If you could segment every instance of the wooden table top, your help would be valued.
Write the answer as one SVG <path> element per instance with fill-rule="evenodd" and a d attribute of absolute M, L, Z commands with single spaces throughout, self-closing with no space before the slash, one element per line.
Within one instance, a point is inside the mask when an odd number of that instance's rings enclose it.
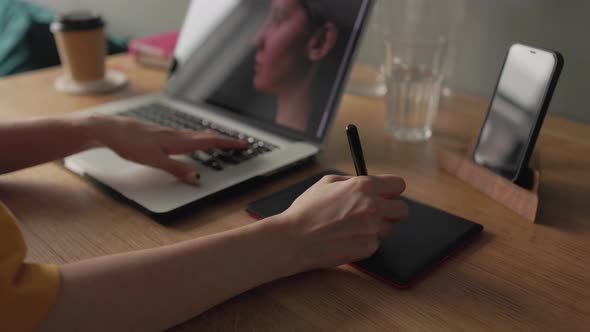
<path fill-rule="evenodd" d="M 403 176 L 408 183 L 407 196 L 482 224 L 486 227 L 482 238 L 456 255 L 411 289 L 398 290 L 373 279 L 347 266 L 302 274 L 274 282 L 241 295 L 178 327 L 180 331 L 207 330 L 233 331 L 390 330 L 586 330 L 590 325 L 590 132 L 590 126 L 548 116 L 537 145 L 541 156 L 540 206 L 536 225 L 532 224 L 437 167 L 438 150 L 444 149 L 460 150 L 478 133 L 487 105 L 483 99 L 460 96 L 444 102 L 440 111 L 433 139 L 426 143 L 410 144 L 393 141 L 384 131 L 384 104 L 381 98 L 345 96 L 330 137 L 316 162 L 261 183 L 256 189 L 241 191 L 197 210 L 172 225 L 163 226 L 65 170 L 59 163 L 50 163 L 0 177 L 0 199 L 16 214 L 29 247 L 28 260 L 34 262 L 65 263 L 102 255 L 158 246 L 226 230 L 253 222 L 243 211 L 247 203 L 326 168 L 336 168 L 350 173 L 354 172 L 343 130 L 347 123 L 356 123 L 360 129 L 370 174 L 393 173 Z M 130 77 L 131 87 L 118 93 L 96 97 L 63 95 L 53 90 L 53 81 L 61 71 L 56 68 L 0 79 L 0 119 L 59 114 L 160 89 L 166 76 L 163 72 L 141 67 L 124 55 L 109 58 L 109 67 L 124 71 Z"/>

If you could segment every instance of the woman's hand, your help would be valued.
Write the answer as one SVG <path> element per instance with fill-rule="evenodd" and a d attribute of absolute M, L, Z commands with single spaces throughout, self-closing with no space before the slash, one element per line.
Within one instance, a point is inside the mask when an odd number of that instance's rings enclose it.
<path fill-rule="evenodd" d="M 390 232 L 395 222 L 408 215 L 408 206 L 403 202 L 396 199 L 405 189 L 405 183 L 401 178 L 389 175 L 352 177 L 330 175 L 325 177 L 309 189 L 295 201 L 289 209 L 280 215 L 277 220 L 286 224 L 294 249 L 294 259 L 302 264 L 301 271 L 319 268 L 332 267 L 366 258 L 375 253 L 379 245 L 379 238 Z"/>
<path fill-rule="evenodd" d="M 123 158 L 135 162 L 163 170 L 188 183 L 196 184 L 200 176 L 198 170 L 193 166 L 171 158 L 170 155 L 190 153 L 197 150 L 222 149 L 243 149 L 247 147 L 247 143 L 240 140 L 224 137 L 212 132 L 199 132 L 188 130 L 178 130 L 132 119 L 118 116 L 92 115 L 89 119 L 91 131 L 90 135 L 94 138 L 94 146 L 105 146 L 111 149 Z"/>
<path fill-rule="evenodd" d="M 288 210 L 279 215 L 227 231 L 162 247 L 91 259 L 60 266 L 61 283 L 56 302 L 42 326 L 43 331 L 97 330 L 102 331 L 123 330 L 165 330 L 243 292 L 271 281 L 311 269 L 331 267 L 365 258 L 374 253 L 378 245 L 378 238 L 390 231 L 394 221 L 407 216 L 407 205 L 396 199 L 405 187 L 404 180 L 393 176 L 353 177 L 329 176 L 322 179 L 296 200 Z"/>

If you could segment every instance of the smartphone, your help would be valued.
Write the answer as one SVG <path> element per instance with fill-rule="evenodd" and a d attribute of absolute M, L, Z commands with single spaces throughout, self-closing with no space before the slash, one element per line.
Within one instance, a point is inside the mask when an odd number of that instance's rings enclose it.
<path fill-rule="evenodd" d="M 558 52 L 529 46 L 517 43 L 511 46 L 506 56 L 481 132 L 474 150 L 473 157 L 474 162 L 485 167 L 517 184 L 524 185 L 529 174 L 529 161 L 532 153 L 547 110 L 564 64 L 563 56 Z"/>

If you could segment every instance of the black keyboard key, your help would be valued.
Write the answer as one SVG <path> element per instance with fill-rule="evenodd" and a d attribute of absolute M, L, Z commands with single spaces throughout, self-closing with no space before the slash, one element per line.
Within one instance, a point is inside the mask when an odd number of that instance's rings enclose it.
<path fill-rule="evenodd" d="M 249 149 L 247 150 L 215 150 L 214 157 L 226 163 L 234 165 L 238 164 L 247 160 L 251 159 L 253 150 Z M 248 150 L 252 151 L 248 154 L 245 154 L 245 151 L 249 151 Z"/>
<path fill-rule="evenodd" d="M 250 149 L 243 150 L 239 152 L 240 154 L 240 158 L 244 161 L 248 160 L 258 155 L 258 154 L 255 150 L 250 148 Z"/>
<path fill-rule="evenodd" d="M 212 155 L 206 152 L 202 151 L 196 151 L 191 154 L 192 158 L 200 162 L 204 165 L 208 167 L 218 171 L 223 170 L 223 167 L 221 163 Z"/>
<path fill-rule="evenodd" d="M 202 151 L 196 151 L 191 154 L 191 156 L 192 158 L 198 161 L 203 162 L 208 162 L 214 159 L 214 157 L 210 154 L 206 152 Z"/>
<path fill-rule="evenodd" d="M 223 162 L 227 164 L 235 165 L 239 164 L 242 160 L 239 159 L 232 155 L 232 154 L 225 151 L 218 150 L 213 153 L 214 157 Z"/>
<path fill-rule="evenodd" d="M 220 162 L 216 160 L 211 160 L 211 161 L 204 163 L 204 165 L 214 170 L 218 171 L 222 171 L 224 168 Z"/>

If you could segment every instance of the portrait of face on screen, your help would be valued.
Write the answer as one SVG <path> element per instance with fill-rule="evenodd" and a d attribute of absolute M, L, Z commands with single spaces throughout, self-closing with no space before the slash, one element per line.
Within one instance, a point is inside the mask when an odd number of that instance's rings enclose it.
<path fill-rule="evenodd" d="M 320 87 L 312 84 L 319 79 L 320 69 L 322 62 L 331 56 L 339 37 L 339 30 L 335 23 L 330 21 L 319 12 L 316 7 L 317 0 L 273 0 L 271 4 L 264 24 L 255 37 L 254 42 L 256 49 L 254 75 L 253 83 L 255 90 L 275 95 L 277 99 L 276 123 L 284 126 L 303 131 L 307 129 L 309 120 L 313 107 L 313 92 Z"/>
<path fill-rule="evenodd" d="M 185 44 L 177 46 L 176 65 L 182 67 L 182 77 L 177 79 L 181 97 L 193 101 L 202 98 L 206 103 L 277 126 L 315 137 L 321 136 L 327 119 L 335 109 L 334 97 L 342 86 L 343 72 L 346 66 L 344 62 L 352 48 L 352 34 L 363 7 L 363 1 L 343 0 L 253 0 L 246 1 L 224 0 L 208 13 L 203 13 L 203 5 L 200 6 L 200 13 L 187 13 L 196 16 L 208 14 L 206 21 L 185 25 L 184 29 L 192 29 L 190 33 L 182 32 L 179 42 Z M 190 79 L 198 80 L 201 78 L 207 80 L 207 87 L 189 88 L 183 87 Z M 211 65 L 212 58 L 221 65 Z"/>

